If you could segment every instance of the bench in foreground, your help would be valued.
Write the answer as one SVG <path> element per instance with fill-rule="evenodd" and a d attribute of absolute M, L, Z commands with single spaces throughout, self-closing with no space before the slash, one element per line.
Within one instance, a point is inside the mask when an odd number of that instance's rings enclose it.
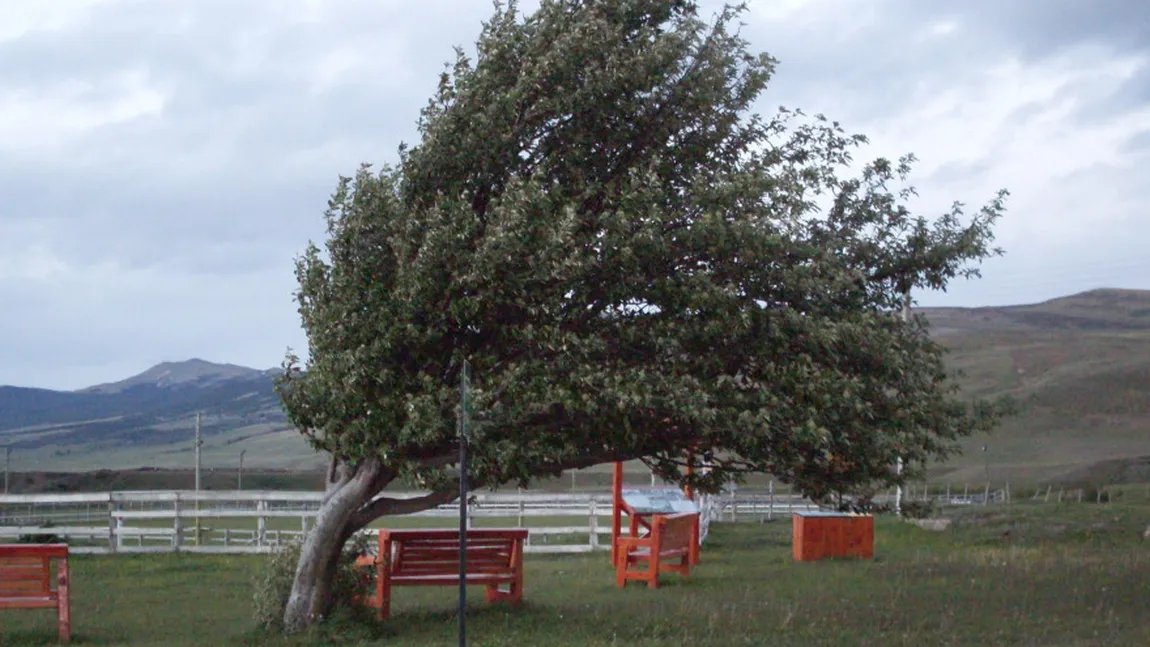
<path fill-rule="evenodd" d="M 377 609 L 379 619 L 387 619 L 390 614 L 391 586 L 459 585 L 459 564 L 460 534 L 458 530 L 423 529 L 419 530 L 384 530 L 379 532 L 379 550 L 377 555 L 360 557 L 356 565 L 375 570 L 374 593 L 363 602 Z M 466 583 L 486 586 L 487 602 L 502 601 L 517 605 L 523 598 L 523 546 L 528 534 L 528 529 L 469 529 L 466 538 Z"/>
<path fill-rule="evenodd" d="M 57 609 L 59 637 L 60 642 L 69 642 L 71 637 L 68 555 L 68 546 L 64 544 L 24 544 L 20 545 L 0 545 L 0 609 L 30 609 L 53 608 Z M 55 578 L 52 577 L 51 564 L 53 560 L 57 562 Z M 51 587 L 54 579 L 56 588 Z"/>

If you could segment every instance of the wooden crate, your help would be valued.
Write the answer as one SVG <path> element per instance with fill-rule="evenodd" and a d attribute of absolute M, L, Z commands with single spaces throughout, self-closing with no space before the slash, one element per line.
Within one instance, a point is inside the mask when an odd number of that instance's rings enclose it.
<path fill-rule="evenodd" d="M 798 561 L 813 561 L 826 558 L 841 557 L 873 558 L 874 542 L 874 518 L 869 515 L 855 515 L 854 514 L 821 512 L 796 512 L 793 516 L 793 558 Z"/>

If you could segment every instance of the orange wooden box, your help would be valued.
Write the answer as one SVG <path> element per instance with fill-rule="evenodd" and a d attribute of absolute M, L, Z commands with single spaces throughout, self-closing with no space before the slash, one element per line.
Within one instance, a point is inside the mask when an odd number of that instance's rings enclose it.
<path fill-rule="evenodd" d="M 793 558 L 798 561 L 813 561 L 825 558 L 844 557 L 873 558 L 874 546 L 874 521 L 873 516 L 826 512 L 804 512 L 793 514 Z"/>

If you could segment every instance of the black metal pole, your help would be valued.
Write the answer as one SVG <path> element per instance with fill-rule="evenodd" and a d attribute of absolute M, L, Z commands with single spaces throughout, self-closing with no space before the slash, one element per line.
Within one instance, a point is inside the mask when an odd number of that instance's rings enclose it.
<path fill-rule="evenodd" d="M 461 376 L 461 403 L 459 445 L 460 471 L 459 522 L 460 533 L 459 548 L 459 607 L 458 611 L 459 627 L 459 647 L 466 647 L 466 576 L 467 487 L 467 450 L 468 362 L 464 360 Z"/>

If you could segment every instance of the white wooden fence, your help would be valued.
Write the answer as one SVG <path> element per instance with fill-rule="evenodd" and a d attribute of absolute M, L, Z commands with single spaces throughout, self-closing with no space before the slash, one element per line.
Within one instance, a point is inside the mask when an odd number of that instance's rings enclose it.
<path fill-rule="evenodd" d="M 51 534 L 69 542 L 76 553 L 135 553 L 158 552 L 230 553 L 266 553 L 306 534 L 324 496 L 319 492 L 248 491 L 208 492 L 170 491 L 136 491 L 103 493 L 0 495 L 0 541 Z M 474 496 L 468 507 L 469 520 L 479 526 L 513 525 L 529 528 L 526 551 L 540 553 L 570 553 L 609 549 L 611 502 L 610 493 L 549 494 L 551 493 L 481 493 Z M 704 507 L 704 523 L 774 518 L 797 509 L 811 509 L 812 504 L 794 495 L 777 495 L 771 491 L 731 493 L 707 498 Z M 448 528 L 458 515 L 458 504 L 450 504 L 408 515 L 412 518 L 440 518 L 444 521 L 402 521 Z M 413 496 L 417 493 L 388 493 L 390 497 Z"/>

